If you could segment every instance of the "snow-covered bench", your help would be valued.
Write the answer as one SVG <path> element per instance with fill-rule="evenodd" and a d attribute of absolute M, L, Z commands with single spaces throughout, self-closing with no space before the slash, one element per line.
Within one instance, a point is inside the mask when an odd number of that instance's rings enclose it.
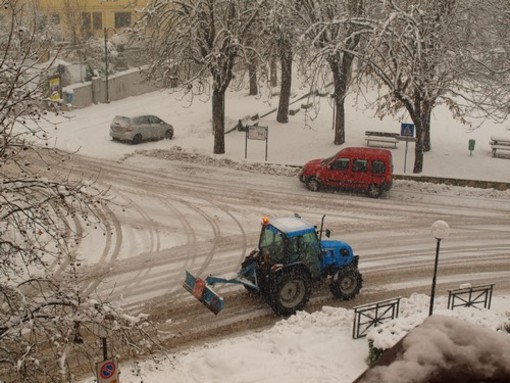
<path fill-rule="evenodd" d="M 398 133 L 385 132 L 379 131 L 365 131 L 365 141 L 367 146 L 379 147 L 392 148 L 396 148 L 400 138 Z"/>
<path fill-rule="evenodd" d="M 398 143 L 398 139 L 395 137 L 389 137 L 374 135 L 367 135 L 365 138 L 366 144 L 367 146 L 376 147 L 396 148 Z"/>
<path fill-rule="evenodd" d="M 501 137 L 491 136 L 490 139 L 490 143 L 493 157 L 496 157 L 497 151 L 502 151 L 509 150 L 510 152 L 510 137 Z"/>

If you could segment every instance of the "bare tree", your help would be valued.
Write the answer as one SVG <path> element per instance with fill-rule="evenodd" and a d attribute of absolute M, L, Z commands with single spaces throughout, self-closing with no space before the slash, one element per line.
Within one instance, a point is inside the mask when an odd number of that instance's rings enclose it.
<path fill-rule="evenodd" d="M 313 87 L 317 86 L 317 82 L 324 74 L 325 70 L 322 66 L 326 63 L 332 76 L 333 83 L 334 121 L 334 144 L 339 145 L 345 143 L 345 112 L 344 103 L 356 50 L 360 40 L 359 24 L 350 21 L 361 18 L 364 11 L 364 0 L 345 0 L 341 1 L 331 0 L 306 0 L 300 2 L 299 16 L 305 29 L 303 42 L 307 47 L 300 49 L 301 55 L 301 66 Z M 307 49 L 308 45 L 315 49 Z"/>
<path fill-rule="evenodd" d="M 469 28 L 463 28 L 462 32 L 465 36 L 466 45 L 462 51 L 462 55 L 466 58 L 463 62 L 463 72 L 468 80 L 459 84 L 459 90 L 457 94 L 458 108 L 466 115 L 471 117 L 475 116 L 480 119 L 490 118 L 498 122 L 503 122 L 509 116 L 510 109 L 510 33 L 507 26 L 510 21 L 510 3 L 493 0 L 472 0 L 470 6 L 464 14 Z"/>
<path fill-rule="evenodd" d="M 367 40 L 363 42 L 364 54 L 353 53 L 360 58 L 362 63 L 360 72 L 364 80 L 369 77 L 377 81 L 381 94 L 377 101 L 378 113 L 380 117 L 390 114 L 395 114 L 403 109 L 407 111 L 415 126 L 416 134 L 414 173 L 421 173 L 423 169 L 424 152 L 431 149 L 431 115 L 433 108 L 441 104 L 447 105 L 454 117 L 463 123 L 467 123 L 472 113 L 478 113 L 486 117 L 496 110 L 496 94 L 502 94 L 493 87 L 495 78 L 481 63 L 483 58 L 494 57 L 494 53 L 487 49 L 479 50 L 483 46 L 493 46 L 494 40 L 484 31 L 483 24 L 490 23 L 484 2 L 476 0 L 468 1 L 447 0 L 421 1 L 388 0 L 373 2 L 367 18 L 359 24 L 366 31 L 371 31 Z"/>
<path fill-rule="evenodd" d="M 257 19 L 265 0 L 184 0 L 180 1 L 152 0 L 145 9 L 141 22 L 148 36 L 146 45 L 150 64 L 147 73 L 149 78 L 167 87 L 178 84 L 175 90 L 183 90 L 191 95 L 212 93 L 212 115 L 214 139 L 214 154 L 225 154 L 225 93 L 234 77 L 234 66 L 241 55 L 247 57 L 246 52 L 250 48 L 245 45 L 250 35 L 250 28 Z"/>
<path fill-rule="evenodd" d="M 269 11 L 268 20 L 266 24 L 269 38 L 275 42 L 273 50 L 276 51 L 279 59 L 281 75 L 279 102 L 277 112 L 276 120 L 281 123 L 287 123 L 288 119 L 290 100 L 292 85 L 292 73 L 294 50 L 294 42 L 298 38 L 293 27 L 294 23 L 294 14 L 293 10 L 295 5 L 295 0 L 275 0 L 267 11 Z"/>
<path fill-rule="evenodd" d="M 41 85 L 48 81 L 43 74 L 52 64 L 38 62 L 50 48 L 49 41 L 38 32 L 37 19 L 27 6 L 27 2 L 15 0 L 0 0 L 5 21 L 0 25 L 0 301 L 0 375 L 5 382 L 67 382 L 73 380 L 73 372 L 80 365 L 92 370 L 100 354 L 99 337 L 91 335 L 101 330 L 102 337 L 116 340 L 111 342 L 112 351 L 125 356 L 145 353 L 153 344 L 145 316 L 131 317 L 95 293 L 96 282 L 92 283 L 80 266 L 81 261 L 74 250 L 90 227 L 108 233 L 108 193 L 92 180 L 75 179 L 69 174 L 64 175 L 55 170 L 63 167 L 70 155 L 51 148 L 42 121 L 49 123 L 47 111 L 49 90 Z"/>

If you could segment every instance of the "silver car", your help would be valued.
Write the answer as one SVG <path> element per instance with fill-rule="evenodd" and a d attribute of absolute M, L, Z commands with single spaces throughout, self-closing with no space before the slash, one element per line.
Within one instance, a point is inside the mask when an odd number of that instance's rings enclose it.
<path fill-rule="evenodd" d="M 114 141 L 128 141 L 134 144 L 138 144 L 144 141 L 149 140 L 172 139 L 174 134 L 173 126 L 153 115 L 141 115 L 139 116 L 130 117 L 124 116 L 115 116 L 110 126 L 110 135 Z"/>

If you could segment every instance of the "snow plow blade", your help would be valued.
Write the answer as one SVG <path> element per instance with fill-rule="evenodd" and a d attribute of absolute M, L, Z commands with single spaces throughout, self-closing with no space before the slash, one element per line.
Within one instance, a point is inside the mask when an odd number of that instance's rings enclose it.
<path fill-rule="evenodd" d="M 219 296 L 209 287 L 203 279 L 195 277 L 190 273 L 187 270 L 185 280 L 183 287 L 208 308 L 215 314 L 218 314 L 222 310 L 224 306 L 224 302 L 223 298 Z"/>

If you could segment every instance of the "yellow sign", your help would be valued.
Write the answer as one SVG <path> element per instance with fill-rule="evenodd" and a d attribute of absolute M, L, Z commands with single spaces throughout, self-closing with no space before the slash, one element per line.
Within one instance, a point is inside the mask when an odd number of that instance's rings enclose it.
<path fill-rule="evenodd" d="M 48 79 L 49 83 L 50 95 L 50 100 L 53 102 L 57 102 L 61 101 L 62 97 L 62 93 L 60 76 L 56 75 L 58 76 L 53 76 Z"/>

